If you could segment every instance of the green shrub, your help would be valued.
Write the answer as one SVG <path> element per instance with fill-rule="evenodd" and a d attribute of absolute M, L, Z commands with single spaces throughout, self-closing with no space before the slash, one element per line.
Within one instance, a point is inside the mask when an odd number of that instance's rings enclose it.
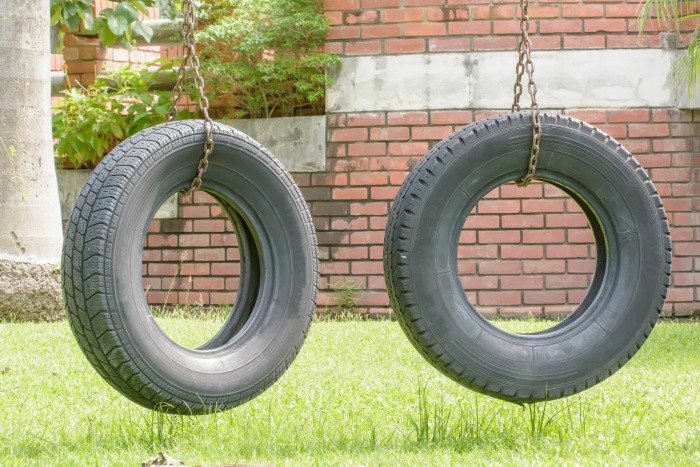
<path fill-rule="evenodd" d="M 94 83 L 86 88 L 75 87 L 63 92 L 64 98 L 54 106 L 53 123 L 53 135 L 55 139 L 55 150 L 58 166 L 72 166 L 76 168 L 94 168 L 101 159 L 106 154 L 124 139 L 148 127 L 165 121 L 170 102 L 172 91 L 157 91 L 150 89 L 149 83 L 153 83 L 155 75 L 172 69 L 173 64 L 169 61 L 165 61 L 156 71 L 125 66 L 116 70 L 107 71 Z M 186 117 L 190 114 L 183 109 L 178 117 Z M 154 61 L 144 65 L 154 65 Z"/>
<path fill-rule="evenodd" d="M 155 5 L 155 0 L 122 0 L 113 8 L 103 8 L 96 17 L 93 13 L 93 0 L 51 0 L 50 4 L 51 20 L 51 25 L 59 26 L 58 32 L 59 38 L 59 48 L 62 48 L 64 31 L 75 32 L 82 30 L 85 34 L 97 35 L 104 47 L 108 47 L 118 42 L 125 48 L 130 49 L 136 43 L 133 36 L 134 32 L 149 42 L 154 32 L 140 20 L 139 14 L 148 15 L 147 7 Z"/>
<path fill-rule="evenodd" d="M 211 95 L 233 101 L 229 116 L 254 118 L 278 116 L 292 116 L 300 113 L 311 114 L 323 114 L 327 66 L 336 63 L 338 59 L 333 55 L 322 52 L 329 25 L 324 15 L 322 2 L 318 0 L 202 0 L 199 10 L 200 26 L 197 36 L 202 57 L 202 70 L 205 80 L 212 90 Z"/>

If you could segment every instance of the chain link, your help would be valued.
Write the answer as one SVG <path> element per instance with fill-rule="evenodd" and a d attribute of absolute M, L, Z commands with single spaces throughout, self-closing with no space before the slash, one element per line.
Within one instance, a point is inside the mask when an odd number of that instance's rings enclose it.
<path fill-rule="evenodd" d="M 203 115 L 206 137 L 203 154 L 198 166 L 197 174 L 188 189 L 182 193 L 189 195 L 201 188 L 203 175 L 207 171 L 209 164 L 209 157 L 213 151 L 214 147 L 213 135 L 214 125 L 209 115 L 209 102 L 204 91 L 205 83 L 199 71 L 200 61 L 196 54 L 195 24 L 196 18 L 193 0 L 182 0 L 183 21 L 181 31 L 183 39 L 183 51 L 182 60 L 179 66 L 177 80 L 174 88 L 170 106 L 167 113 L 167 122 L 173 121 L 177 114 L 177 106 L 183 92 L 183 85 L 188 68 L 194 71 L 194 82 L 198 95 L 198 106 Z"/>
<path fill-rule="evenodd" d="M 521 19 L 520 23 L 521 35 L 518 51 L 519 55 L 518 62 L 516 66 L 516 81 L 514 87 L 514 99 L 512 107 L 512 112 L 520 111 L 520 99 L 523 90 L 522 83 L 522 79 L 525 72 L 528 76 L 528 90 L 531 100 L 531 111 L 533 119 L 533 137 L 531 151 L 531 155 L 528 167 L 528 172 L 526 176 L 516 180 L 516 184 L 521 187 L 527 187 L 535 176 L 540 148 L 541 134 L 541 127 L 539 109 L 536 98 L 537 90 L 534 80 L 534 68 L 531 56 L 532 45 L 528 35 L 530 23 L 528 14 L 529 0 L 520 0 L 521 12 Z"/>

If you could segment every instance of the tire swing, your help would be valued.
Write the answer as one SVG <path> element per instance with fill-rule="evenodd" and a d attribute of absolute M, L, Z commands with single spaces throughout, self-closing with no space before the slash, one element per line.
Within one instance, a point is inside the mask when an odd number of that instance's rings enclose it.
<path fill-rule="evenodd" d="M 79 195 L 69 221 L 63 253 L 63 287 L 70 325 L 82 351 L 103 379 L 131 400 L 150 409 L 181 414 L 198 414 L 227 410 L 250 400 L 274 383 L 291 364 L 304 340 L 314 313 L 318 278 L 316 239 L 311 217 L 302 196 L 291 176 L 265 148 L 237 130 L 211 122 L 199 72 L 193 33 L 194 12 L 191 0 L 184 0 L 182 6 L 184 15 L 183 32 L 185 50 L 167 123 L 144 130 L 121 143 L 98 165 Z M 234 226 L 241 258 L 241 282 L 231 313 L 215 336 L 198 349 L 187 349 L 174 342 L 159 328 L 149 309 L 142 286 L 142 248 L 149 223 L 165 200 L 177 192 L 191 193 L 199 188 L 217 200 Z M 187 63 L 195 72 L 204 120 L 173 121 Z"/>
<path fill-rule="evenodd" d="M 650 334 L 664 303 L 670 278 L 671 246 L 668 222 L 660 198 L 647 173 L 626 149 L 604 132 L 569 116 L 545 113 L 538 115 L 528 35 L 527 0 L 521 0 L 521 36 L 513 113 L 479 121 L 460 130 L 438 144 L 414 168 L 400 190 L 390 212 L 384 247 L 385 276 L 392 306 L 403 329 L 417 350 L 437 369 L 460 384 L 479 392 L 518 404 L 561 398 L 582 391 L 604 380 L 629 360 Z M 560 188 L 576 201 L 586 216 L 595 239 L 597 254 L 595 272 L 585 298 L 571 315 L 548 330 L 532 334 L 515 334 L 499 329 L 482 317 L 466 296 L 457 272 L 457 244 L 465 219 L 479 200 L 493 189 L 513 180 L 523 187 L 533 179 L 537 167 L 537 179 Z M 532 103 L 531 112 L 518 112 L 523 70 L 527 69 Z M 528 175 L 521 179 L 522 169 L 529 159 Z"/>

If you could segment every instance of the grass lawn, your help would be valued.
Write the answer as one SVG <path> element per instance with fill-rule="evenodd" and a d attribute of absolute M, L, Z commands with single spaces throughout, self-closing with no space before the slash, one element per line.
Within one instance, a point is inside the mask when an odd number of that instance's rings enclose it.
<path fill-rule="evenodd" d="M 478 395 L 443 377 L 417 355 L 395 322 L 316 322 L 298 359 L 278 383 L 252 402 L 226 413 L 197 417 L 169 416 L 152 413 L 129 402 L 101 380 L 81 354 L 66 322 L 51 324 L 0 324 L 0 465 L 136 465 L 162 451 L 190 465 L 252 464 L 299 465 L 552 465 L 700 465 L 700 323 L 661 323 L 635 358 L 611 378 L 584 393 L 568 399 L 522 407 Z M 168 319 L 162 325 L 185 341 L 213 323 L 204 320 Z M 522 331 L 535 323 L 508 323 Z"/>

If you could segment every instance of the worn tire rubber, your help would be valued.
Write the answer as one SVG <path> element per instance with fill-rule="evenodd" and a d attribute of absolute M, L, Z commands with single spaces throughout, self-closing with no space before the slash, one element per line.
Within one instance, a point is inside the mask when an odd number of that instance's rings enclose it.
<path fill-rule="evenodd" d="M 156 324 L 144 295 L 141 272 L 142 248 L 148 225 L 162 203 L 174 193 L 188 188 L 201 158 L 205 135 L 202 121 L 186 121 L 163 124 L 143 131 L 121 143 L 97 167 L 80 193 L 69 221 L 63 253 L 63 289 L 70 325 L 82 351 L 101 376 L 125 396 L 144 407 L 172 413 L 197 414 L 226 410 L 250 400 L 274 383 L 292 363 L 307 334 L 315 307 L 318 277 L 316 239 L 311 217 L 300 191 L 289 174 L 270 153 L 252 139 L 224 125 L 215 124 L 215 148 L 201 187 L 220 203 L 234 225 L 241 255 L 241 285 L 231 314 L 216 336 L 199 349 L 185 349 L 167 337 Z"/>
<path fill-rule="evenodd" d="M 485 394 L 513 402 L 524 403 L 555 399 L 577 393 L 604 380 L 631 358 L 649 335 L 663 306 L 670 278 L 671 246 L 668 221 L 657 192 L 645 170 L 617 141 L 599 130 L 566 115 L 542 114 L 542 141 L 536 178 L 559 187 L 575 200 L 586 215 L 595 238 L 597 253 L 596 269 L 590 288 L 576 312 L 549 330 L 527 335 L 514 334 L 498 329 L 481 316 L 467 298 L 457 272 L 457 243 L 466 218 L 478 201 L 496 187 L 523 176 L 529 160 L 532 135 L 532 118 L 528 112 L 497 116 L 465 127 L 437 145 L 412 171 L 401 188 L 389 215 L 384 247 L 385 274 L 391 304 L 406 335 L 421 354 L 441 372 L 465 386 Z"/>

